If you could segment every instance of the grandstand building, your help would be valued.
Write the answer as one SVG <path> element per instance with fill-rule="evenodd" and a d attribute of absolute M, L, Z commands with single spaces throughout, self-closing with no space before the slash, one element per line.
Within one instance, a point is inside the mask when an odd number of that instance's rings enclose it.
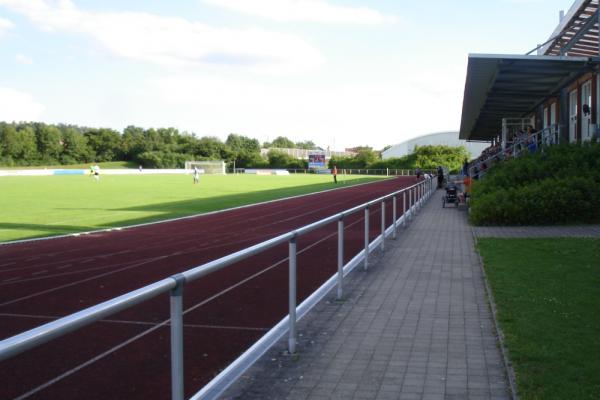
<path fill-rule="evenodd" d="M 456 132 L 441 132 L 433 133 L 414 138 L 392 146 L 381 153 L 382 159 L 397 158 L 405 156 L 413 152 L 416 146 L 441 145 L 457 147 L 461 146 L 465 147 L 471 158 L 477 157 L 488 144 L 484 143 L 469 142 L 459 139 L 459 133 L 455 131 Z"/>
<path fill-rule="evenodd" d="M 566 14 L 560 13 L 559 23 L 546 42 L 524 55 L 469 54 L 459 137 L 464 140 L 501 143 L 504 147 L 517 130 L 528 129 L 541 132 L 546 143 L 581 143 L 597 137 L 600 120 L 600 101 L 599 0 L 576 0 Z"/>

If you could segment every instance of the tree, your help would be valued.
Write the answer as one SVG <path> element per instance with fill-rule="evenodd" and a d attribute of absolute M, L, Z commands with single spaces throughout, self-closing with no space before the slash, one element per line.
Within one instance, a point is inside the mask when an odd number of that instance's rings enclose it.
<path fill-rule="evenodd" d="M 280 136 L 279 136 L 271 143 L 271 147 L 278 148 L 295 148 L 295 143 L 286 137 Z"/>
<path fill-rule="evenodd" d="M 9 159 L 12 164 L 12 160 L 18 159 L 21 154 L 22 150 L 22 144 L 17 132 L 16 128 L 11 124 L 4 123 L 0 125 L 0 156 L 8 161 Z"/>
<path fill-rule="evenodd" d="M 115 161 L 120 159 L 124 156 L 121 150 L 121 137 L 118 132 L 107 128 L 100 128 L 98 129 L 90 129 L 84 134 L 87 138 L 89 145 L 96 155 L 96 161 L 100 162 L 105 161 Z"/>
<path fill-rule="evenodd" d="M 311 150 L 315 149 L 319 149 L 314 142 L 313 142 L 309 140 L 305 141 L 297 142 L 294 147 L 301 149 Z"/>
<path fill-rule="evenodd" d="M 464 146 L 429 145 L 416 147 L 412 153 L 402 157 L 376 161 L 370 164 L 368 168 L 379 169 L 387 168 L 402 169 L 410 169 L 419 168 L 427 170 L 431 170 L 435 169 L 439 166 L 447 167 L 451 171 L 458 171 L 461 167 L 468 154 Z"/>
<path fill-rule="evenodd" d="M 206 136 L 208 137 L 203 137 L 197 141 L 194 151 L 194 154 L 200 158 L 216 160 L 223 159 L 223 154 L 226 153 L 225 145 L 219 138 L 215 137 L 210 137 Z"/>
<path fill-rule="evenodd" d="M 21 164 L 30 165 L 34 165 L 39 158 L 39 154 L 37 150 L 36 136 L 34 128 L 30 125 L 17 126 L 18 135 L 20 139 L 21 143 L 21 152 L 19 156 Z"/>
<path fill-rule="evenodd" d="M 231 150 L 237 153 L 242 151 L 251 153 L 256 151 L 256 153 L 260 152 L 260 145 L 258 139 L 252 139 L 248 137 L 241 135 L 230 133 L 227 138 L 225 144 L 229 146 Z"/>
<path fill-rule="evenodd" d="M 124 129 L 123 134 L 121 138 L 122 150 L 125 160 L 136 160 L 139 154 L 150 150 L 150 147 L 146 141 L 143 128 L 138 127 L 130 125 Z"/>
<path fill-rule="evenodd" d="M 356 156 L 354 156 L 358 164 L 362 166 L 358 168 L 362 168 L 365 167 L 374 162 L 379 158 L 377 153 L 376 153 L 369 147 L 365 147 L 360 150 Z"/>
<path fill-rule="evenodd" d="M 95 155 L 91 148 L 88 145 L 87 138 L 71 127 L 66 127 L 63 131 L 63 137 L 64 149 L 61 155 L 61 163 L 66 164 L 87 163 L 93 161 Z"/>
<path fill-rule="evenodd" d="M 242 151 L 237 153 L 235 158 L 236 168 L 263 168 L 268 166 L 268 161 L 257 152 L 252 152 Z"/>
<path fill-rule="evenodd" d="M 306 168 L 306 163 L 302 160 L 298 160 L 291 156 L 287 154 L 277 150 L 269 150 L 268 155 L 269 166 L 272 168 L 300 169 Z"/>
<path fill-rule="evenodd" d="M 50 164 L 58 162 L 58 161 L 63 150 L 63 142 L 60 131 L 55 125 L 47 125 L 39 122 L 36 126 L 37 147 L 43 161 Z"/>
<path fill-rule="evenodd" d="M 179 131 L 175 128 L 170 127 L 172 128 L 161 128 L 157 129 L 157 133 L 160 139 L 160 142 L 165 145 L 172 144 L 176 143 L 179 135 Z"/>

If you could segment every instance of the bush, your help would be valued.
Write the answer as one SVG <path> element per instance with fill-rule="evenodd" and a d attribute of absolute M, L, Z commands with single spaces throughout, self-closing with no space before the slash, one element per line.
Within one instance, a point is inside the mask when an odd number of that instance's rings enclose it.
<path fill-rule="evenodd" d="M 299 160 L 287 154 L 277 150 L 270 150 L 268 153 L 268 163 L 270 168 L 298 169 L 303 169 L 307 168 L 307 162 L 303 160 Z"/>
<path fill-rule="evenodd" d="M 600 144 L 587 144 L 581 145 L 564 145 L 545 148 L 543 153 L 539 152 L 503 162 L 489 169 L 484 178 L 473 183 L 470 216 L 471 222 L 476 225 L 538 225 L 584 223 L 600 222 Z"/>

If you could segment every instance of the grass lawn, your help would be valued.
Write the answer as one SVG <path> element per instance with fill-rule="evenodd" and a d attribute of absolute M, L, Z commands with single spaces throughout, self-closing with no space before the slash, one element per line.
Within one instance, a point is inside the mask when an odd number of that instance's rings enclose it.
<path fill-rule="evenodd" d="M 193 185 L 191 175 L 102 175 L 98 183 L 92 177 L 83 175 L 66 176 L 0 177 L 0 242 L 28 238 L 56 235 L 129 225 L 201 213 L 339 187 L 345 184 L 358 184 L 382 178 L 353 175 L 341 177 L 342 185 L 333 185 L 331 175 L 302 174 L 286 176 L 262 176 L 238 174 L 223 176 L 212 175 L 201 176 L 199 185 Z"/>
<path fill-rule="evenodd" d="M 516 373 L 520 399 L 600 399 L 600 239 L 564 238 L 547 239 L 478 239 L 478 246 L 497 306 L 499 323 L 505 335 L 510 358 Z"/>

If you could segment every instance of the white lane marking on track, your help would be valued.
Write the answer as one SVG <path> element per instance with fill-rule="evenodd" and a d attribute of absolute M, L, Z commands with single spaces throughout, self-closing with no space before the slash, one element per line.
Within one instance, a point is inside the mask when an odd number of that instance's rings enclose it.
<path fill-rule="evenodd" d="M 21 279 L 21 277 L 19 276 L 15 277 L 14 277 L 7 279 L 6 279 L 1 282 L 5 283 L 18 280 L 19 279 Z"/>
<path fill-rule="evenodd" d="M 11 282 L 11 284 L 18 283 L 33 281 L 41 280 L 45 280 L 59 277 L 79 274 L 88 272 L 93 271 L 103 270 L 105 269 L 112 268 L 116 265 L 112 265 L 108 264 L 110 265 L 105 265 L 97 267 L 87 268 L 89 269 L 82 269 L 74 270 L 66 272 L 58 273 L 53 274 L 44 276 L 32 277 L 22 279 L 17 282 Z M 0 286 L 4 286 L 3 282 Z M 32 275 L 36 275 L 33 272 Z"/>
<path fill-rule="evenodd" d="M 37 271 L 32 273 L 32 275 L 36 275 L 43 274 L 49 271 L 47 270 L 40 270 L 42 271 Z"/>
<path fill-rule="evenodd" d="M 195 324 L 183 324 L 184 327 L 190 328 L 213 329 L 238 330 L 247 331 L 268 331 L 269 328 L 259 327 L 249 327 L 237 326 L 217 325 Z M 21 318 L 38 319 L 55 320 L 61 318 L 61 316 L 35 315 L 28 314 L 8 313 L 0 313 L 0 317 Z M 103 319 L 97 322 L 106 323 L 132 325 L 155 326 L 160 323 L 156 322 L 123 320 Z M 171 325 L 168 322 L 167 325 Z"/>
<path fill-rule="evenodd" d="M 0 267 L 3 267 L 13 265 L 17 263 L 14 260 L 13 262 L 3 263 L 5 264 L 0 264 Z"/>
<path fill-rule="evenodd" d="M 62 374 L 34 388 L 14 400 L 23 400 L 40 391 L 90 365 L 97 361 L 102 359 L 118 350 L 156 330 L 161 327 L 169 325 L 170 319 L 167 319 L 131 338 L 115 346 Z M 283 259 L 235 284 L 189 308 L 182 313 L 184 315 L 200 307 L 251 280 L 267 272 L 288 260 L 288 257 Z M 338 232 L 334 232 L 318 241 L 298 251 L 298 255 L 302 253 L 333 236 Z M 359 220 L 352 224 L 349 224 L 346 229 L 361 221 Z"/>
<path fill-rule="evenodd" d="M 116 265 L 104 265 L 102 266 L 95 267 L 84 269 L 79 269 L 67 272 L 51 274 L 39 277 L 32 277 L 21 280 L 17 282 L 10 282 L 11 284 L 24 282 L 29 281 L 42 280 L 55 278 L 65 276 L 78 274 L 110 268 L 112 268 Z M 168 258 L 176 255 L 187 254 L 183 251 L 177 252 L 162 256 L 160 257 Z M 62 266 L 57 268 L 57 270 L 64 269 L 68 267 L 75 265 L 73 264 L 67 264 L 66 266 Z M 0 286 L 4 285 L 7 282 L 5 281 L 1 283 L 0 282 Z M 186 253 L 193 253 L 193 251 L 189 251 Z M 32 273 L 32 275 L 36 275 L 36 273 Z M 1 307 L 4 304 L 0 304 Z"/>
<path fill-rule="evenodd" d="M 53 265 L 60 264 L 67 262 L 78 262 L 81 258 L 71 258 L 67 259 L 52 261 L 47 263 L 32 265 L 32 266 L 9 269 L 1 271 L 0 272 L 25 271 L 29 269 L 45 267 L 46 268 L 51 268 Z M 130 250 L 121 251 L 104 255 L 102 256 L 105 257 L 115 256 L 128 253 L 132 252 Z M 77 250 L 72 250 L 69 252 L 74 252 Z M 11 263 L 16 265 L 16 262 Z M 68 252 L 64 252 L 64 254 Z"/>
<path fill-rule="evenodd" d="M 116 270 L 107 272 L 103 274 L 98 275 L 63 285 L 42 291 L 25 296 L 5 302 L 0 304 L 0 307 L 3 306 L 19 302 L 20 301 L 35 297 L 58 290 L 96 279 L 126 270 L 138 267 L 142 265 L 162 259 L 169 257 L 167 256 L 159 256 L 132 265 Z"/>

